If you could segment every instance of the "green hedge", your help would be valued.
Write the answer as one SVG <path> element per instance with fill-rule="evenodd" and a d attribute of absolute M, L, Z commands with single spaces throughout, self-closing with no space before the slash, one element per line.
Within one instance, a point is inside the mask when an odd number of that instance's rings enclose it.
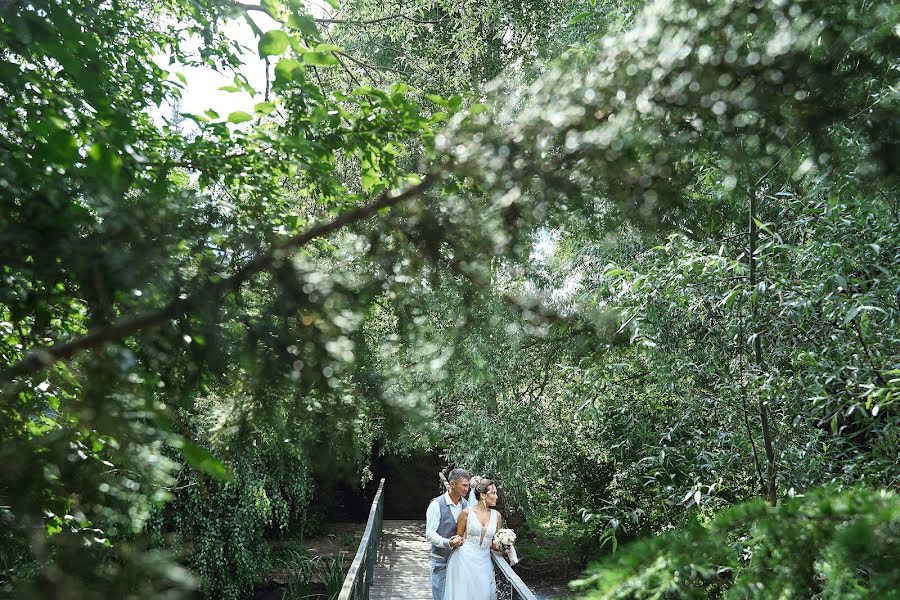
<path fill-rule="evenodd" d="M 681 529 L 627 546 L 604 561 L 591 565 L 583 578 L 572 583 L 573 588 L 583 592 L 583 598 L 613 600 L 657 598 L 677 599 L 688 598 L 769 599 L 780 598 L 875 599 L 898 598 L 900 586 L 900 497 L 894 492 L 861 488 L 840 490 L 822 487 L 805 497 L 790 498 L 774 508 L 759 500 L 741 504 L 721 513 L 705 526 L 696 521 Z"/>

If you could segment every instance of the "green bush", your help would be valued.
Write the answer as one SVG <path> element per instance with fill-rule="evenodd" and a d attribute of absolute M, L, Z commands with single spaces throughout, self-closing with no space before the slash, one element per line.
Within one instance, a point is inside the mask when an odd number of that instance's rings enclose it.
<path fill-rule="evenodd" d="M 268 538 L 286 533 L 302 525 L 312 494 L 312 481 L 308 460 L 301 450 L 289 444 L 279 443 L 284 436 L 256 432 L 247 443 L 234 442 L 217 452 L 226 456 L 234 478 L 230 480 L 217 480 L 193 469 L 185 468 L 179 477 L 175 497 L 153 523 L 160 537 L 167 536 L 167 545 L 185 549 L 190 568 L 200 578 L 202 591 L 208 598 L 235 599 L 245 597 L 273 564 Z"/>
<path fill-rule="evenodd" d="M 900 589 L 900 498 L 893 492 L 863 488 L 839 490 L 824 487 L 804 497 L 789 499 L 774 508 L 759 500 L 738 505 L 721 513 L 705 526 L 696 521 L 676 531 L 629 545 L 604 561 L 592 565 L 584 578 L 572 583 L 573 588 L 583 592 L 583 598 L 614 600 L 653 598 L 694 598 L 761 599 L 784 598 L 869 599 L 896 598 Z"/>

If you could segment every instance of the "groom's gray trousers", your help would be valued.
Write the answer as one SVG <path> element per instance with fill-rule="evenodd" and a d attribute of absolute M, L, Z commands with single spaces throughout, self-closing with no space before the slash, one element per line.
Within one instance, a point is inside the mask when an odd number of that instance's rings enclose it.
<path fill-rule="evenodd" d="M 432 545 L 430 559 L 432 595 L 433 600 L 443 600 L 445 587 L 447 562 L 453 550 L 448 547 L 440 547 Z M 456 533 L 457 523 L 443 495 L 434 499 L 440 511 L 440 517 L 436 532 L 440 536 L 448 540 Z M 462 508 L 467 507 L 467 501 L 462 498 L 460 502 Z"/>
<path fill-rule="evenodd" d="M 446 580 L 447 559 L 440 558 L 431 555 L 430 560 L 431 586 L 433 600 L 443 600 Z"/>

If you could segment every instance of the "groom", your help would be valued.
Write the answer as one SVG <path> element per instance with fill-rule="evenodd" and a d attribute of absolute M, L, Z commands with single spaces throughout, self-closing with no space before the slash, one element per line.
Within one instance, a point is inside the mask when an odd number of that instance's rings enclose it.
<path fill-rule="evenodd" d="M 449 487 L 447 492 L 431 501 L 426 511 L 426 538 L 431 544 L 430 564 L 431 568 L 431 583 L 433 600 L 443 600 L 446 576 L 447 561 L 451 553 L 463 543 L 462 538 L 456 534 L 458 518 L 463 508 L 466 508 L 471 476 L 469 472 L 457 467 L 449 473 Z"/>

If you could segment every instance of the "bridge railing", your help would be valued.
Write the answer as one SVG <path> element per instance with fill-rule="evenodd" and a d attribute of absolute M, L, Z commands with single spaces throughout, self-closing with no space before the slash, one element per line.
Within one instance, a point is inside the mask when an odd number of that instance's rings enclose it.
<path fill-rule="evenodd" d="M 492 559 L 496 569 L 495 569 L 506 582 L 511 591 L 510 600 L 537 600 L 537 598 L 502 556 L 494 552 L 491 552 Z M 503 584 L 499 582 L 498 588 Z"/>
<path fill-rule="evenodd" d="M 381 479 L 371 507 L 365 530 L 355 557 L 349 569 L 337 600 L 368 600 L 373 579 L 382 527 L 384 508 L 384 491 L 385 479 Z"/>

